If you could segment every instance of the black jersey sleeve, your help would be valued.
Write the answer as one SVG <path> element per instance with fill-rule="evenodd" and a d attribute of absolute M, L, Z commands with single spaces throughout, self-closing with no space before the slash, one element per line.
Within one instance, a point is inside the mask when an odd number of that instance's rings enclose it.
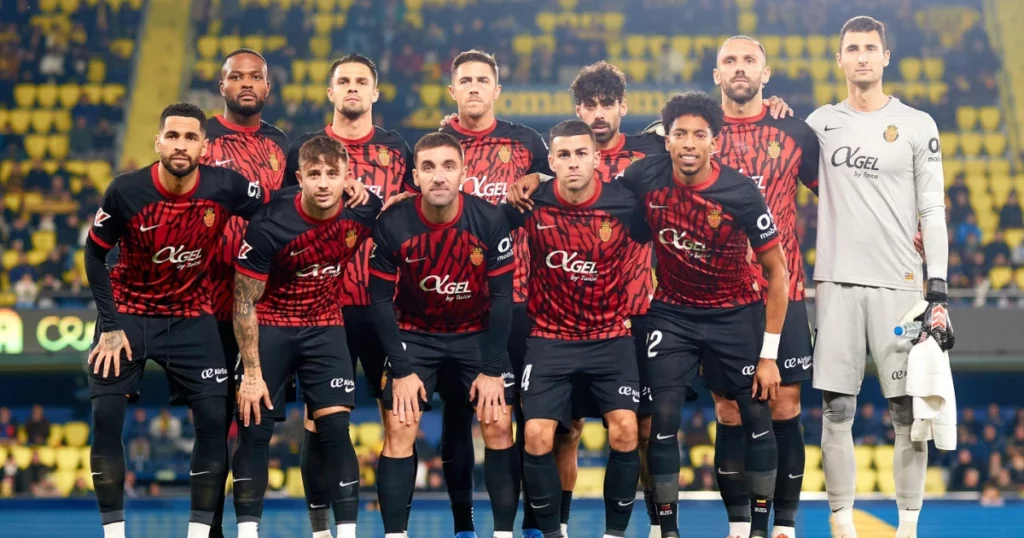
<path fill-rule="evenodd" d="M 267 229 L 268 221 L 261 214 L 250 221 L 236 259 L 236 268 L 238 272 L 246 276 L 260 280 L 266 280 L 271 269 L 272 261 L 276 253 L 276 249 Z"/>
<path fill-rule="evenodd" d="M 229 211 L 233 214 L 247 220 L 263 208 L 264 204 L 270 197 L 270 193 L 265 191 L 258 182 L 251 182 L 242 175 L 233 170 L 222 169 L 222 173 L 226 174 L 229 183 L 230 195 Z"/>

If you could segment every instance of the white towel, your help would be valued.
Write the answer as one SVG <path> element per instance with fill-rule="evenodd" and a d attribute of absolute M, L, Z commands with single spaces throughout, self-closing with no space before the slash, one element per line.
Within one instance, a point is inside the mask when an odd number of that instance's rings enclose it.
<path fill-rule="evenodd" d="M 950 451 L 955 450 L 957 442 L 957 415 L 955 393 L 948 353 L 942 351 L 938 343 L 930 336 L 922 343 L 914 345 L 909 354 L 907 373 L 907 392 L 912 398 L 914 420 L 911 431 L 911 441 L 924 441 L 933 440 L 937 449 Z"/>

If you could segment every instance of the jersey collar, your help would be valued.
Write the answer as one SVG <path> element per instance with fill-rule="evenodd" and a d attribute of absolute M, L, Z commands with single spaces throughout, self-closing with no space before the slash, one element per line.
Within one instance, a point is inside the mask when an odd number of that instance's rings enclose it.
<path fill-rule="evenodd" d="M 766 115 L 768 111 L 768 106 L 762 106 L 761 112 L 757 115 L 752 117 L 744 118 L 738 118 L 727 116 L 724 117 L 726 123 L 737 124 L 751 123 L 755 123 L 761 121 Z"/>
<path fill-rule="evenodd" d="M 177 200 L 189 198 L 196 192 L 199 186 L 200 178 L 200 170 L 198 166 L 196 169 L 196 179 L 195 183 L 189 192 L 178 194 L 167 190 L 160 180 L 159 175 L 159 170 L 160 162 L 158 161 L 151 166 L 151 176 L 155 187 L 161 195 L 167 198 Z"/>

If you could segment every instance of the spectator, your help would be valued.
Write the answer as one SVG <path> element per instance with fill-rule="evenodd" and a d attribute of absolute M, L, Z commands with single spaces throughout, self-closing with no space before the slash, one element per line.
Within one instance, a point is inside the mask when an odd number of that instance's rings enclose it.
<path fill-rule="evenodd" d="M 883 426 L 880 417 L 877 416 L 874 405 L 870 402 L 866 402 L 861 407 L 861 413 L 852 426 L 854 439 L 857 444 L 876 445 L 881 443 L 884 438 Z"/>
<path fill-rule="evenodd" d="M 708 427 L 705 421 L 702 410 L 696 410 L 685 430 L 685 434 L 687 441 L 689 447 L 700 445 L 712 445 L 708 431 Z"/>
<path fill-rule="evenodd" d="M 964 219 L 957 228 L 956 237 L 956 244 L 959 246 L 963 246 L 968 245 L 968 238 L 973 236 L 978 243 L 982 237 L 982 232 L 977 223 L 975 215 L 971 212 L 966 215 Z"/>
<path fill-rule="evenodd" d="M 0 482 L 3 482 L 10 486 L 10 491 L 13 492 L 15 488 L 15 482 L 19 474 L 19 470 L 13 454 L 8 454 L 5 462 L 4 460 L 3 466 L 0 470 Z"/>
<path fill-rule="evenodd" d="M 29 228 L 29 222 L 27 217 L 23 214 L 17 217 L 13 222 L 8 237 L 9 244 L 13 247 L 15 242 L 20 242 L 23 246 L 32 244 L 31 230 Z"/>
<path fill-rule="evenodd" d="M 48 188 L 50 184 L 50 176 L 43 168 L 43 164 L 41 160 L 36 159 L 32 163 L 31 167 L 25 179 L 25 190 L 37 192 L 42 192 Z"/>
<path fill-rule="evenodd" d="M 965 182 L 966 175 L 962 172 L 958 172 L 955 177 L 952 185 L 948 188 L 947 193 L 950 200 L 960 207 L 969 207 L 969 190 Z"/>
<path fill-rule="evenodd" d="M 982 495 L 980 500 L 980 504 L 985 507 L 1000 507 L 1004 506 L 1005 502 L 1002 496 L 1000 489 L 997 484 L 988 481 L 982 491 Z"/>
<path fill-rule="evenodd" d="M 15 487 L 15 491 L 19 493 L 34 493 L 35 488 L 47 477 L 51 469 L 43 464 L 38 450 L 34 450 L 32 454 L 30 464 L 18 473 Z"/>
<path fill-rule="evenodd" d="M 997 265 L 1006 265 L 1010 257 L 1010 249 L 1005 240 L 1005 236 L 1002 230 L 997 229 L 994 234 L 992 241 L 987 244 L 984 248 L 986 264 L 990 266 Z M 1000 254 L 1004 259 L 1003 264 L 997 264 L 996 261 Z"/>
<path fill-rule="evenodd" d="M 179 419 L 172 414 L 168 408 L 162 408 L 160 414 L 150 422 L 150 436 L 151 458 L 157 462 L 171 461 L 178 452 L 178 442 L 181 436 L 181 424 Z"/>
<path fill-rule="evenodd" d="M 43 407 L 37 404 L 32 407 L 30 419 L 25 424 L 25 431 L 28 439 L 28 443 L 32 445 L 45 445 L 49 437 L 51 429 L 51 422 L 45 417 Z"/>
<path fill-rule="evenodd" d="M 125 474 L 125 483 L 124 488 L 125 498 L 140 498 L 140 493 L 137 486 L 137 477 L 134 471 L 127 470 Z"/>
<path fill-rule="evenodd" d="M 965 427 L 971 434 L 976 435 L 980 433 L 982 425 L 977 420 L 975 409 L 967 407 L 962 410 L 962 416 L 960 420 L 960 426 Z"/>
<path fill-rule="evenodd" d="M 1003 419 L 1000 407 L 997 403 L 990 403 L 987 408 L 986 419 L 986 424 L 990 424 L 996 426 L 997 430 L 1002 434 L 1005 430 L 1005 422 Z"/>
<path fill-rule="evenodd" d="M 804 438 L 806 444 L 811 445 L 820 446 L 822 433 L 822 410 L 819 406 L 810 409 L 808 413 L 804 413 L 801 420 L 803 427 Z"/>
<path fill-rule="evenodd" d="M 1024 217 L 1017 195 L 1016 190 L 1012 190 L 1009 194 L 1006 202 L 1000 212 L 999 224 L 999 228 L 1003 229 L 1016 228 L 1024 228 Z"/>
<path fill-rule="evenodd" d="M 30 309 L 34 308 L 39 292 L 39 288 L 33 278 L 31 273 L 25 272 L 12 288 L 16 297 L 15 308 Z"/>
<path fill-rule="evenodd" d="M 9 408 L 5 407 L 0 407 L 0 446 L 14 444 L 17 440 L 17 423 L 13 418 Z"/>
<path fill-rule="evenodd" d="M 74 126 L 69 133 L 69 148 L 70 154 L 78 157 L 87 158 L 91 156 L 95 149 L 95 139 L 86 119 L 83 115 L 75 118 L 75 122 Z"/>

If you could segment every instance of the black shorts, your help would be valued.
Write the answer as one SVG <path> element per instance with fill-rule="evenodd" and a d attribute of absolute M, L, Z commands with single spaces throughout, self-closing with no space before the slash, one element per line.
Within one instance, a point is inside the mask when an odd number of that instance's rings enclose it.
<path fill-rule="evenodd" d="M 146 316 L 118 313 L 118 320 L 131 346 L 133 359 L 130 363 L 123 354 L 120 360 L 120 375 L 114 378 L 112 368 L 107 379 L 96 374 L 89 368 L 89 397 L 117 394 L 127 395 L 132 402 L 139 398 L 139 387 L 147 361 L 152 360 L 164 368 L 170 387 L 170 404 L 187 404 L 208 397 L 229 397 L 231 371 L 226 366 L 216 320 L 211 314 L 196 317 Z M 95 329 L 93 343 L 94 347 L 104 329 L 98 319 Z"/>
<path fill-rule="evenodd" d="M 567 341 L 535 337 L 531 337 L 527 342 L 527 356 L 521 385 L 523 410 L 526 419 L 556 419 L 562 427 L 568 427 L 573 417 L 573 399 L 580 390 L 587 390 L 596 405 L 596 410 L 600 417 L 611 411 L 625 409 L 636 412 L 640 399 L 639 381 L 635 360 L 622 360 L 634 353 L 633 337 L 627 337 L 590 341 Z"/>
<path fill-rule="evenodd" d="M 261 370 L 272 399 L 274 410 L 270 411 L 261 405 L 261 415 L 280 421 L 285 419 L 285 403 L 296 378 L 307 408 L 307 415 L 311 417 L 314 410 L 337 406 L 354 408 L 356 384 L 347 345 L 345 328 L 339 325 L 310 327 L 285 327 L 261 325 L 259 342 Z"/>
<path fill-rule="evenodd" d="M 244 370 L 239 352 L 239 350 L 233 328 L 233 322 L 229 321 L 218 321 L 218 329 L 220 334 L 222 347 L 224 351 L 228 371 L 233 372 L 232 378 L 227 382 L 231 384 L 229 389 L 232 396 L 232 402 L 234 402 L 234 396 L 237 392 L 238 385 L 242 377 Z M 290 403 L 298 401 L 297 394 L 297 389 L 294 377 L 289 382 L 287 386 L 285 402 Z"/>
<path fill-rule="evenodd" d="M 379 400 L 382 396 L 382 376 L 386 359 L 386 354 L 374 326 L 371 306 L 349 306 L 342 309 L 345 327 L 348 338 L 348 350 L 352 360 L 352 367 L 355 372 L 355 361 L 358 359 L 362 366 L 366 379 L 369 396 Z"/>
<path fill-rule="evenodd" d="M 729 309 L 696 309 L 653 302 L 648 314 L 647 374 L 651 385 L 652 397 L 666 391 L 682 392 L 688 399 L 695 399 L 701 377 L 710 391 L 732 399 L 742 391 L 750 391 L 763 340 L 765 306 L 763 301 Z"/>
<path fill-rule="evenodd" d="M 522 376 L 527 345 L 527 341 L 532 325 L 528 312 L 526 302 L 513 303 L 513 313 L 511 326 L 507 348 L 515 379 L 522 379 Z M 515 388 L 517 395 L 519 392 L 519 386 L 517 383 Z"/>
<path fill-rule="evenodd" d="M 413 372 L 420 378 L 427 392 L 426 401 L 421 403 L 421 408 L 428 411 L 435 391 L 439 393 L 446 404 L 474 404 L 469 397 L 470 388 L 481 371 L 481 344 L 484 337 L 483 332 L 443 334 L 401 331 L 402 341 L 406 347 Z M 513 405 L 516 381 L 510 361 L 506 358 L 501 374 L 505 389 L 504 396 L 508 405 Z M 383 378 L 383 405 L 385 409 L 392 409 L 392 378 L 386 372 Z"/>
<path fill-rule="evenodd" d="M 652 416 L 652 401 L 650 387 L 646 377 L 647 363 L 647 320 L 646 315 L 636 315 L 631 318 L 630 323 L 634 345 L 634 351 L 638 374 L 640 395 L 640 400 L 637 412 L 637 416 Z M 602 418 L 602 414 L 597 400 L 589 390 L 577 390 L 578 386 L 574 386 L 572 403 L 573 407 L 572 414 L 573 420 L 584 418 Z M 560 427 L 559 433 L 568 433 Z M 623 360 L 628 360 L 634 357 L 623 357 Z"/>
<path fill-rule="evenodd" d="M 812 346 L 811 333 L 805 301 L 790 301 L 780 340 L 778 355 L 778 365 L 783 385 L 801 383 L 812 378 Z"/>

